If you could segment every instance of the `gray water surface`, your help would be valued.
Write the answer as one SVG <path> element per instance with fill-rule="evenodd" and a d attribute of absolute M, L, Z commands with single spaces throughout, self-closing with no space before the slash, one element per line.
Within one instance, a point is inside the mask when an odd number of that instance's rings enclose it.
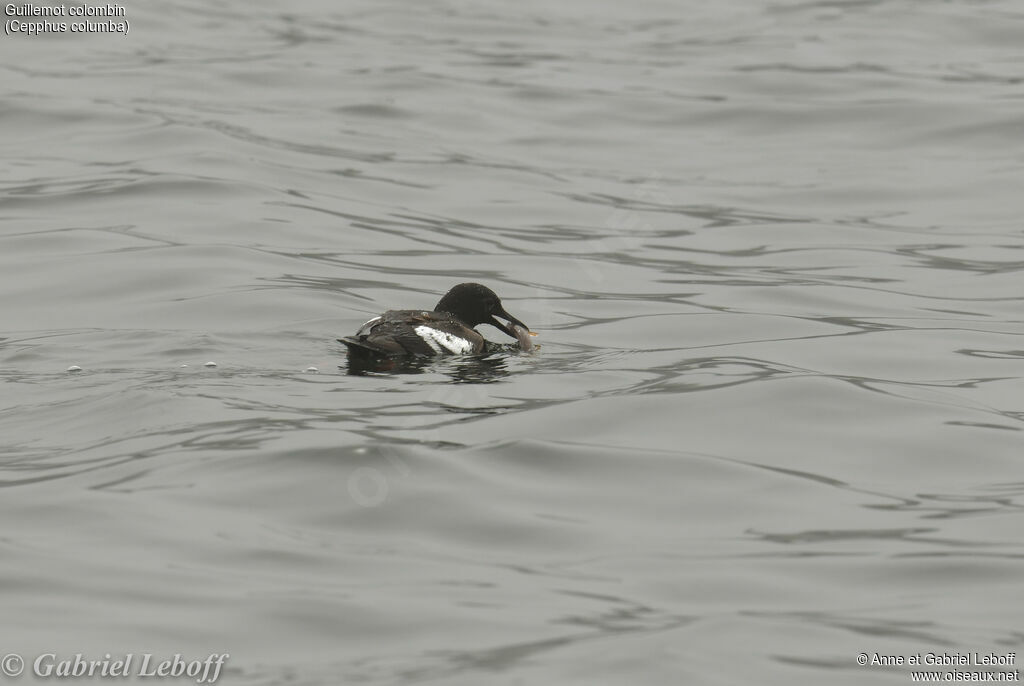
<path fill-rule="evenodd" d="M 102 657 L 144 653 L 195 660 L 229 652 L 223 684 L 906 684 L 911 667 L 857 666 L 857 654 L 1023 653 L 1024 375 L 1024 8 L 1006 1 L 422 3 L 302 1 L 285 5 L 228 1 L 127 5 L 130 34 L 0 36 L 0 481 L 2 501 L 0 654 Z M 376 371 L 351 368 L 337 339 L 386 308 L 429 308 L 456 282 L 485 282 L 538 334 L 539 350 Z"/>

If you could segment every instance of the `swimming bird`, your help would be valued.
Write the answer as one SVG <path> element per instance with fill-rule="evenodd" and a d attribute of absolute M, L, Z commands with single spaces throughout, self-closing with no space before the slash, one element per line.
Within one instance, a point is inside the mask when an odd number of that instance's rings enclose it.
<path fill-rule="evenodd" d="M 348 347 L 349 355 L 359 357 L 389 357 L 411 355 L 473 354 L 483 352 L 487 346 L 487 340 L 472 327 L 482 324 L 489 324 L 518 340 L 524 349 L 529 349 L 527 335 L 533 335 L 523 323 L 505 311 L 499 298 L 491 289 L 476 283 L 463 283 L 455 286 L 446 293 L 431 311 L 409 310 L 390 310 L 364 323 L 355 335 L 336 339 Z M 496 317 L 504 318 L 509 324 L 501 323 Z"/>

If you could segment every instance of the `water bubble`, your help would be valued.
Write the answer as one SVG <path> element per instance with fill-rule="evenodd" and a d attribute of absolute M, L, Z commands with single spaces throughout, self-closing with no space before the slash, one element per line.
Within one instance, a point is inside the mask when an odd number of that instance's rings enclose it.
<path fill-rule="evenodd" d="M 217 363 L 212 361 L 209 361 L 204 364 L 204 366 L 209 368 L 218 367 Z"/>
<path fill-rule="evenodd" d="M 81 367 L 77 365 L 72 365 L 67 368 L 66 372 L 78 372 L 83 371 Z"/>

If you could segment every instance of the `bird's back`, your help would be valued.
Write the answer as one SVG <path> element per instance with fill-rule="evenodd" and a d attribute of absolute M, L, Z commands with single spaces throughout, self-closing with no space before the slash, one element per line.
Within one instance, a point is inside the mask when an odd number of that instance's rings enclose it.
<path fill-rule="evenodd" d="M 410 310 L 391 310 L 366 322 L 355 335 L 338 339 L 347 346 L 351 355 L 360 356 L 388 356 L 411 355 L 460 354 L 481 352 L 484 348 L 483 336 L 445 312 Z"/>

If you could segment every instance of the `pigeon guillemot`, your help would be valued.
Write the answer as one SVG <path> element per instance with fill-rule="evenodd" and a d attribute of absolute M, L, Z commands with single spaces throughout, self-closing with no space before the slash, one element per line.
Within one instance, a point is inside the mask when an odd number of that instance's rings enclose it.
<path fill-rule="evenodd" d="M 480 324 L 490 324 L 520 342 L 521 347 L 529 350 L 527 335 L 534 335 L 523 323 L 505 311 L 498 296 L 487 287 L 474 283 L 462 283 L 451 288 L 431 311 L 407 310 L 390 310 L 364 323 L 355 335 L 337 339 L 348 347 L 350 356 L 371 357 L 387 357 L 407 355 L 470 354 L 483 352 L 488 345 L 483 336 L 473 328 Z M 506 319 L 510 325 L 498 321 L 494 316 Z"/>

